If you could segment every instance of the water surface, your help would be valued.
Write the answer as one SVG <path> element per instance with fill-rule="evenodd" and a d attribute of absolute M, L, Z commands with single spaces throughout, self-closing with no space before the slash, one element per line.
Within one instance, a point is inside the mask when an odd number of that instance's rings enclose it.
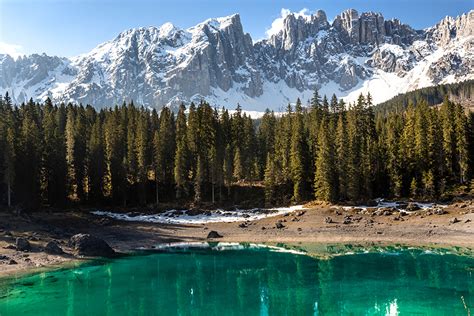
<path fill-rule="evenodd" d="M 388 250 L 384 252 L 350 254 L 324 259 L 266 249 L 215 250 L 216 249 L 178 249 L 84 265 L 74 269 L 68 269 L 37 274 L 16 279 L 0 280 L 0 315 L 240 315 L 468 315 L 467 308 L 474 311 L 474 258 L 447 254 L 440 255 L 420 250 Z"/>

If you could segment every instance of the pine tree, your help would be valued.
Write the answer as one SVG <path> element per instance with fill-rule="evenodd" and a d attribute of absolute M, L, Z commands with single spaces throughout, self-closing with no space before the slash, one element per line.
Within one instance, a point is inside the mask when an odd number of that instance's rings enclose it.
<path fill-rule="evenodd" d="M 310 104 L 311 104 L 312 109 L 319 109 L 321 106 L 321 99 L 319 93 L 317 89 L 315 89 L 315 90 L 312 97 Z"/>
<path fill-rule="evenodd" d="M 330 109 L 332 113 L 338 113 L 339 111 L 338 107 L 339 105 L 338 100 L 335 94 L 333 94 L 331 98 L 330 105 Z"/>
<path fill-rule="evenodd" d="M 157 178 L 157 186 L 162 186 L 165 188 L 173 187 L 174 177 L 174 165 L 176 148 L 175 139 L 175 125 L 173 113 L 167 108 L 163 108 L 160 115 L 159 129 L 154 141 L 155 171 Z"/>
<path fill-rule="evenodd" d="M 454 113 L 455 117 L 454 124 L 455 137 L 456 151 L 457 166 L 458 174 L 457 178 L 460 184 L 466 183 L 467 179 L 469 162 L 468 141 L 468 136 L 467 129 L 468 125 L 467 118 L 461 105 L 455 105 Z"/>
<path fill-rule="evenodd" d="M 232 127 L 230 118 L 227 110 L 223 109 L 220 121 L 221 131 L 221 138 L 223 142 L 224 149 L 223 156 L 223 178 L 224 184 L 227 188 L 227 196 L 231 195 L 230 194 L 231 187 L 233 180 L 233 160 L 234 160 L 232 144 Z"/>
<path fill-rule="evenodd" d="M 16 157 L 15 150 L 15 134 L 14 130 L 12 126 L 8 126 L 6 129 L 5 140 L 3 151 L 4 171 L 4 182 L 7 187 L 7 206 L 10 207 L 12 206 L 12 200 L 11 195 L 12 191 L 12 187 L 15 181 L 15 161 Z"/>
<path fill-rule="evenodd" d="M 270 206 L 274 203 L 275 193 L 276 179 L 275 172 L 275 168 L 273 160 L 270 154 L 267 155 L 264 180 L 265 188 L 265 201 L 268 206 Z"/>
<path fill-rule="evenodd" d="M 323 96 L 322 104 L 322 108 L 325 113 L 329 113 L 330 109 L 328 100 L 326 95 Z"/>
<path fill-rule="evenodd" d="M 68 197 L 71 199 L 77 199 L 77 177 L 76 173 L 75 150 L 75 144 L 76 140 L 75 133 L 75 114 L 73 106 L 69 106 L 67 114 L 66 131 L 65 138 L 66 136 L 66 149 L 67 173 Z"/>
<path fill-rule="evenodd" d="M 15 186 L 19 191 L 19 199 L 23 201 L 28 207 L 36 207 L 40 205 L 41 201 L 41 189 L 40 185 L 41 173 L 41 153 L 42 139 L 41 135 L 42 131 L 35 102 L 31 99 L 28 103 L 22 110 L 22 119 L 20 131 L 20 146 L 17 152 L 18 158 L 18 162 L 16 165 L 15 178 L 17 183 Z"/>
<path fill-rule="evenodd" d="M 140 205 L 144 205 L 147 201 L 146 190 L 146 186 L 151 163 L 150 132 L 149 120 L 147 113 L 142 110 L 139 114 L 137 121 L 137 130 L 136 134 L 135 147 L 137 158 L 137 173 L 138 177 L 139 191 L 138 196 Z"/>
<path fill-rule="evenodd" d="M 88 144 L 89 148 L 88 149 L 89 159 L 88 174 L 90 186 L 90 200 L 96 203 L 102 201 L 103 197 L 103 193 L 102 188 L 105 169 L 104 144 L 102 126 L 101 121 L 98 116 L 92 126 L 91 131 L 90 138 Z"/>
<path fill-rule="evenodd" d="M 345 116 L 343 112 L 339 112 L 339 113 L 336 131 L 336 150 L 337 172 L 338 196 L 340 200 L 345 200 L 348 196 L 347 184 L 346 180 L 348 169 L 348 161 L 349 147 L 347 131 L 346 126 Z"/>
<path fill-rule="evenodd" d="M 233 176 L 234 180 L 238 182 L 239 181 L 243 179 L 243 173 L 242 160 L 239 148 L 236 148 L 233 160 Z"/>
<path fill-rule="evenodd" d="M 334 153 L 333 144 L 331 144 L 330 138 L 328 132 L 328 122 L 324 119 L 320 127 L 320 132 L 318 138 L 318 152 L 315 169 L 316 169 L 314 184 L 315 184 L 315 197 L 320 200 L 329 201 L 334 201 L 336 197 L 336 190 L 334 172 L 334 166 L 332 161 L 335 156 Z"/>
<path fill-rule="evenodd" d="M 297 202 L 301 201 L 304 194 L 305 176 L 305 158 L 307 154 L 305 147 L 305 140 L 303 121 L 303 112 L 300 99 L 298 99 L 296 103 L 295 112 L 293 117 L 290 154 L 290 167 L 293 185 L 293 200 Z"/>
<path fill-rule="evenodd" d="M 176 198 L 179 199 L 182 197 L 183 193 L 187 195 L 188 189 L 187 190 L 188 173 L 188 163 L 189 155 L 188 151 L 187 132 L 187 127 L 185 111 L 186 109 L 184 105 L 185 104 L 181 104 L 177 117 L 176 124 L 176 147 L 174 175 L 174 180 L 176 184 Z"/>
<path fill-rule="evenodd" d="M 441 120 L 443 135 L 443 148 L 445 160 L 444 164 L 445 168 L 446 176 L 452 179 L 455 173 L 457 161 L 456 160 L 456 138 L 455 127 L 453 123 L 455 121 L 454 108 L 453 104 L 449 100 L 447 96 L 441 106 L 440 111 Z"/>

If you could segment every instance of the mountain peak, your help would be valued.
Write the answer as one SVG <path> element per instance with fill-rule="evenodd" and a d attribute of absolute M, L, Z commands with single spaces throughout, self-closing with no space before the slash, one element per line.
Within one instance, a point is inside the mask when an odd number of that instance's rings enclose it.
<path fill-rule="evenodd" d="M 242 27 L 240 19 L 240 15 L 237 13 L 231 15 L 222 17 L 208 19 L 201 23 L 200 23 L 195 27 L 200 28 L 201 28 L 205 26 L 209 26 L 217 30 L 220 30 L 225 29 L 231 26 L 237 26 L 241 28 Z"/>
<path fill-rule="evenodd" d="M 179 29 L 171 23 L 170 22 L 166 22 L 160 27 L 159 32 L 159 36 L 160 38 L 164 38 L 169 37 L 175 34 Z"/>
<path fill-rule="evenodd" d="M 87 54 L 71 59 L 34 55 L 17 60 L 0 55 L 0 94 L 9 91 L 16 102 L 22 102 L 32 97 L 38 100 L 48 95 L 56 102 L 69 101 L 93 104 L 98 107 L 119 104 L 124 100 L 133 100 L 141 105 L 160 107 L 198 100 L 204 98 L 214 105 L 233 107 L 238 103 L 244 104 L 246 110 L 260 111 L 271 105 L 274 109 L 299 97 L 305 101 L 316 88 L 323 94 L 334 94 L 351 102 L 361 93 L 372 92 L 375 103 L 383 101 L 395 94 L 435 84 L 474 79 L 473 59 L 474 10 L 453 19 L 448 18 L 429 29 L 416 31 L 396 19 L 385 20 L 381 13 L 359 12 L 354 9 L 343 11 L 330 25 L 324 11 L 311 12 L 304 10 L 293 12 L 284 9 L 267 32 L 268 38 L 254 43 L 249 34 L 244 34 L 239 14 L 205 20 L 192 28 L 180 29 L 168 22 L 160 26 L 129 29 L 121 33 L 114 39 L 99 45 Z"/>

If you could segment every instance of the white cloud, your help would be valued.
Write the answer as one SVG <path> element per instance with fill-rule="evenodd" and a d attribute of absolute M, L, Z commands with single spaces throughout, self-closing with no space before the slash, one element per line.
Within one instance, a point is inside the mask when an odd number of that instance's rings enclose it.
<path fill-rule="evenodd" d="M 293 14 L 297 17 L 305 17 L 303 18 L 308 19 L 312 16 L 311 15 L 310 11 L 306 8 L 304 8 L 298 12 L 292 12 L 288 9 L 284 8 L 282 8 L 280 13 L 280 17 L 279 17 L 273 21 L 271 27 L 267 29 L 265 33 L 268 38 L 279 33 L 283 28 L 283 24 L 284 20 L 288 15 Z"/>
<path fill-rule="evenodd" d="M 24 55 L 22 46 L 21 45 L 11 44 L 3 42 L 0 41 L 0 54 L 7 54 L 16 59 L 17 58 L 20 56 Z"/>

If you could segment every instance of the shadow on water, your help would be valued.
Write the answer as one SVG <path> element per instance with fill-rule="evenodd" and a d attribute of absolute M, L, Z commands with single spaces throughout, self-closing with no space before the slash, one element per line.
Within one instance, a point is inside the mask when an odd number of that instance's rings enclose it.
<path fill-rule="evenodd" d="M 472 311 L 474 303 L 474 258 L 449 254 L 436 254 L 418 249 L 399 249 L 382 252 L 356 253 L 323 259 L 277 251 L 273 249 L 246 247 L 215 251 L 217 244 L 211 244 L 211 248 L 171 250 L 155 252 L 86 264 L 74 269 L 66 269 L 35 275 L 0 283 L 0 315 L 82 315 L 86 314 L 103 315 L 395 315 L 413 314 L 426 315 L 467 315 L 467 308 Z"/>

